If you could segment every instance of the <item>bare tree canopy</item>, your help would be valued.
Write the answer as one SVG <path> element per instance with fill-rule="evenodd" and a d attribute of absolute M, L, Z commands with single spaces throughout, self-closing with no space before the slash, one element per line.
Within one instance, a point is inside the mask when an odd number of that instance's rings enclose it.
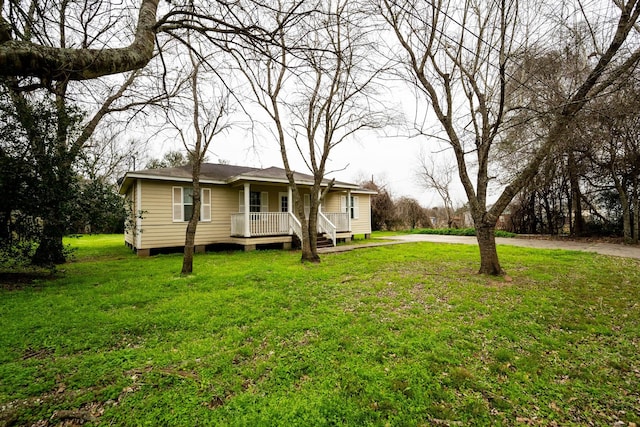
<path fill-rule="evenodd" d="M 421 185 L 428 190 L 434 190 L 442 200 L 447 220 L 447 225 L 450 229 L 453 224 L 453 215 L 454 211 L 453 200 L 451 193 L 451 186 L 456 170 L 455 165 L 444 163 L 436 163 L 433 158 L 421 151 L 419 158 L 419 165 L 416 174 Z"/>
<path fill-rule="evenodd" d="M 333 184 L 323 186 L 326 175 L 332 171 L 328 167 L 332 150 L 364 129 L 378 129 L 388 125 L 391 116 L 376 96 L 382 67 L 375 63 L 375 56 L 369 55 L 374 49 L 366 23 L 357 3 L 342 0 L 306 4 L 308 11 L 303 20 L 292 22 L 289 16 L 300 7 L 297 2 L 284 3 L 263 17 L 263 21 L 272 20 L 266 26 L 279 28 L 274 37 L 275 43 L 259 43 L 241 48 L 235 45 L 228 45 L 227 52 L 234 57 L 238 71 L 248 86 L 248 98 L 260 108 L 268 118 L 267 128 L 275 136 L 294 199 L 302 231 L 302 261 L 320 262 L 316 247 L 320 203 Z M 315 179 L 309 191 L 309 213 L 305 213 L 302 196 L 295 181 L 291 164 L 294 156 L 302 161 Z"/>
<path fill-rule="evenodd" d="M 0 19 L 0 75 L 6 76 L 37 77 L 49 80 L 84 80 L 143 68 L 152 59 L 155 45 L 156 17 L 159 0 L 142 0 L 132 43 L 125 47 L 108 48 L 104 46 L 97 48 L 90 48 L 84 44 L 74 48 L 63 45 L 47 45 L 45 35 L 36 33 L 38 23 L 34 21 L 35 13 L 27 14 L 27 5 L 20 2 L 3 2 L 2 15 Z M 110 22 L 104 27 L 99 29 L 93 37 L 99 36 L 101 32 L 106 31 L 115 23 Z M 24 21 L 17 18 L 28 16 Z M 65 26 L 60 25 L 63 32 Z M 48 11 L 38 11 L 44 14 Z M 36 5 L 35 10 L 39 10 Z"/>
<path fill-rule="evenodd" d="M 238 35 L 247 40 L 270 40 L 272 31 L 267 31 L 256 24 L 261 13 L 272 8 L 254 0 L 231 2 L 216 0 L 197 2 L 169 2 L 161 7 L 158 0 L 141 0 L 139 6 L 126 2 L 118 4 L 105 0 L 92 2 L 84 1 L 77 2 L 77 13 L 70 13 L 58 23 L 48 18 L 52 9 L 71 9 L 71 5 L 46 4 L 36 1 L 30 2 L 13 0 L 2 3 L 0 19 L 0 76 L 15 77 L 35 77 L 48 81 L 80 81 L 142 69 L 150 62 L 154 55 L 158 35 L 166 34 L 190 47 L 184 35 L 186 30 L 196 32 L 204 36 L 211 44 L 228 43 L 231 37 Z M 296 17 L 296 6 L 283 18 L 283 24 Z"/>
<path fill-rule="evenodd" d="M 489 3 L 473 0 L 462 3 L 454 1 L 379 0 L 376 8 L 402 48 L 396 56 L 405 71 L 401 77 L 428 103 L 429 113 L 440 123 L 437 130 L 420 128 L 420 132 L 446 142 L 454 153 L 460 178 L 466 194 L 477 231 L 481 257 L 480 273 L 502 274 L 495 245 L 494 228 L 499 217 L 517 193 L 535 176 L 543 162 L 563 138 L 578 112 L 591 100 L 610 88 L 637 66 L 640 55 L 636 37 L 630 41 L 629 34 L 637 35 L 636 23 L 640 14 L 640 0 L 617 2 L 609 8 L 594 10 L 604 2 L 574 2 L 550 3 L 503 0 Z M 488 204 L 489 187 L 496 174 L 493 152 L 513 122 L 512 117 L 515 111 L 530 107 L 520 102 L 520 89 L 528 87 L 530 83 L 521 79 L 515 66 L 521 54 L 537 46 L 551 47 L 562 33 L 556 29 L 569 25 L 564 11 L 572 8 L 573 18 L 585 21 L 590 29 L 593 51 L 585 52 L 582 59 L 589 64 L 588 69 L 561 103 L 546 106 L 549 123 L 533 142 L 522 146 L 529 154 L 520 169 L 512 177 L 494 203 Z"/>

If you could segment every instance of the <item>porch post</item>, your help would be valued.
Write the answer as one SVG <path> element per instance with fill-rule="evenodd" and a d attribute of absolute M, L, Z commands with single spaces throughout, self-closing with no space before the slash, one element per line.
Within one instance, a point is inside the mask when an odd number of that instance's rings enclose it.
<path fill-rule="evenodd" d="M 288 215 L 287 220 L 287 224 L 289 224 L 289 235 L 293 235 L 293 229 L 291 225 L 291 220 L 290 215 L 294 212 L 293 207 L 294 200 L 293 199 L 293 194 L 291 185 L 288 185 L 287 190 L 288 188 L 287 197 L 287 209 Z"/>
<path fill-rule="evenodd" d="M 318 193 L 318 213 L 321 213 L 322 211 L 322 202 L 321 197 L 322 193 L 322 189 L 320 189 Z"/>
<path fill-rule="evenodd" d="M 346 202 L 347 210 L 347 217 L 348 231 L 351 231 L 352 227 L 351 226 L 351 209 L 352 211 L 351 202 L 351 191 L 347 190 Z"/>
<path fill-rule="evenodd" d="M 248 183 L 244 183 L 244 237 L 251 237 L 250 229 L 250 183 L 246 182 Z"/>

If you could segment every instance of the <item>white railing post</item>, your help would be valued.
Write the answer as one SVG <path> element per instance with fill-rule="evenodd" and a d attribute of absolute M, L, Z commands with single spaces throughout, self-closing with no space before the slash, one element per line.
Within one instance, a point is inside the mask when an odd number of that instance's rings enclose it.
<path fill-rule="evenodd" d="M 303 239 L 302 226 L 298 218 L 292 213 L 290 212 L 288 213 L 289 217 L 289 223 L 291 227 L 292 232 L 299 238 L 302 243 Z"/>
<path fill-rule="evenodd" d="M 351 231 L 351 219 L 352 215 L 351 214 L 352 210 L 351 201 L 351 191 L 347 190 L 346 202 L 347 210 L 347 231 Z"/>
<path fill-rule="evenodd" d="M 318 226 L 324 233 L 329 234 L 334 247 L 336 244 L 336 227 L 322 212 L 318 212 Z"/>
<path fill-rule="evenodd" d="M 250 183 L 244 183 L 244 231 L 244 237 L 251 237 L 251 231 L 250 208 Z"/>

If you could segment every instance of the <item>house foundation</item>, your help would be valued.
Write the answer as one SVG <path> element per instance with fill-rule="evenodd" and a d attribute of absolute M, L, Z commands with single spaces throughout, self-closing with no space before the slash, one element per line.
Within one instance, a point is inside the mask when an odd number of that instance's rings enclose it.
<path fill-rule="evenodd" d="M 151 253 L 151 250 L 149 249 L 139 249 L 136 251 L 138 257 L 149 257 Z"/>

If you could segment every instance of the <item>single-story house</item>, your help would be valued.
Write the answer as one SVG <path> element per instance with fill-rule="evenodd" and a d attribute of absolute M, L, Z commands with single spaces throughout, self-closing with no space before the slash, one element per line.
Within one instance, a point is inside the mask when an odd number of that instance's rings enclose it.
<path fill-rule="evenodd" d="M 283 168 L 271 167 L 265 169 L 232 165 L 204 163 L 201 169 L 201 211 L 195 239 L 196 251 L 204 251 L 208 245 L 225 244 L 241 245 L 247 250 L 252 250 L 259 246 L 281 244 L 283 248 L 290 248 L 296 234 L 301 239 L 301 227 L 294 210 L 292 192 Z M 186 227 L 193 208 L 192 204 L 191 166 L 151 169 L 127 172 L 121 181 L 119 191 L 126 199 L 131 210 L 125 233 L 125 243 L 143 257 L 157 250 L 184 246 Z M 355 235 L 364 235 L 367 239 L 371 234 L 370 196 L 376 192 L 362 188 L 357 184 L 335 181 L 331 189 L 322 202 L 318 217 L 319 231 L 334 244 L 340 239 L 349 240 Z M 302 194 L 307 213 L 313 176 L 294 173 L 296 185 Z M 329 182 L 325 179 L 322 184 L 325 189 Z"/>

